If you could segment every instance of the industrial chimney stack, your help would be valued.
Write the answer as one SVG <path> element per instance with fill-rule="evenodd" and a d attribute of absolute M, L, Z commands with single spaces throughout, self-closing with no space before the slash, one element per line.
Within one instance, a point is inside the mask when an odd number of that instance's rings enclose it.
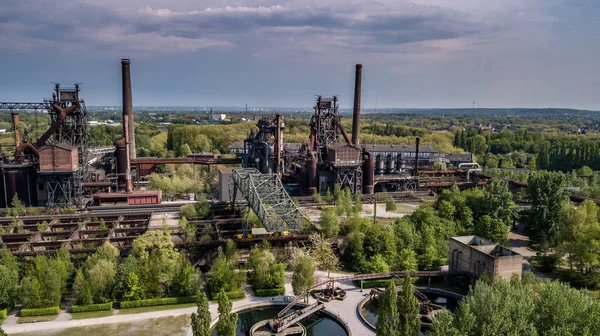
<path fill-rule="evenodd" d="M 356 64 L 355 82 L 354 97 L 353 113 L 352 136 L 352 142 L 355 146 L 359 146 L 360 120 L 361 96 L 362 69 L 362 64 Z"/>
<path fill-rule="evenodd" d="M 129 156 L 132 160 L 136 158 L 135 130 L 133 107 L 132 96 L 131 82 L 130 61 L 129 59 L 122 59 L 121 63 L 122 65 L 122 86 L 123 110 L 123 114 L 127 116 L 128 120 L 128 127 L 126 130 L 129 135 Z"/>
<path fill-rule="evenodd" d="M 135 157 L 135 139 L 133 123 L 133 109 L 131 87 L 130 60 L 128 59 L 121 59 L 122 71 L 122 88 L 123 110 L 123 135 L 127 153 L 126 168 L 126 175 L 125 179 L 126 185 L 126 192 L 132 192 L 133 188 L 131 178 L 130 163 L 130 159 Z"/>
<path fill-rule="evenodd" d="M 19 131 L 19 114 L 13 112 L 12 114 L 13 128 L 14 134 L 15 148 L 18 148 L 20 145 L 21 144 Z"/>

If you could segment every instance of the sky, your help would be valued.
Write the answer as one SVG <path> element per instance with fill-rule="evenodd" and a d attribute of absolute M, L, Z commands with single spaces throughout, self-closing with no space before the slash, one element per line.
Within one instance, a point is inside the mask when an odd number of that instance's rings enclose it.
<path fill-rule="evenodd" d="M 363 64 L 363 106 L 387 108 L 442 108 L 479 107 L 562 107 L 600 110 L 600 0 L 391 0 L 369 1 L 345 0 L 243 0 L 0 0 L 0 101 L 37 101 L 50 96 L 54 81 L 67 86 L 81 82 L 86 105 L 121 105 L 120 58 L 131 58 L 134 106 L 257 106 L 312 107 L 316 95 L 339 95 L 341 107 L 346 108 L 352 105 L 355 63 Z"/>

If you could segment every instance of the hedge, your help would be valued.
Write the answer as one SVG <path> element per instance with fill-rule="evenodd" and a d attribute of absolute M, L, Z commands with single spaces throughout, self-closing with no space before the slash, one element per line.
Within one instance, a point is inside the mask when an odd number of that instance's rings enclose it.
<path fill-rule="evenodd" d="M 5 309 L 0 310 L 0 320 L 5 319 L 7 315 L 7 308 L 3 308 Z"/>
<path fill-rule="evenodd" d="M 242 290 L 234 290 L 236 291 L 225 292 L 225 293 L 229 299 L 240 299 L 245 297 L 245 292 Z M 214 300 L 218 300 L 219 293 L 217 292 L 212 292 L 211 294 L 211 298 Z"/>
<path fill-rule="evenodd" d="M 20 317 L 38 316 L 54 315 L 58 315 L 60 311 L 60 307 L 47 307 L 49 308 L 28 309 L 22 309 L 20 312 Z"/>
<path fill-rule="evenodd" d="M 113 306 L 113 302 L 109 302 L 107 303 L 96 304 L 86 305 L 73 305 L 71 308 L 71 313 L 93 312 L 96 311 L 111 311 Z"/>
<path fill-rule="evenodd" d="M 253 289 L 254 292 L 256 296 L 261 297 L 278 296 L 283 295 L 285 294 L 285 290 L 284 286 L 279 288 L 263 289 Z"/>
<path fill-rule="evenodd" d="M 130 301 L 120 301 L 120 308 L 122 309 L 153 306 L 169 305 L 188 303 L 195 302 L 196 300 L 195 296 L 191 296 L 187 297 L 179 297 L 161 298 L 140 300 Z"/>
<path fill-rule="evenodd" d="M 390 280 L 391 279 L 377 279 L 373 280 L 363 280 L 363 283 L 362 288 L 366 289 L 369 288 L 375 288 L 386 287 Z M 356 281 L 358 287 L 360 287 L 360 281 Z M 398 282 L 395 280 L 397 285 Z"/>

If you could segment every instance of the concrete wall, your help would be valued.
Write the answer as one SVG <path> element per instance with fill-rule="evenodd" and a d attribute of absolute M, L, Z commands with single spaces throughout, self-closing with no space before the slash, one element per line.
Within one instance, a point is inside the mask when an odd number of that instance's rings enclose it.
<path fill-rule="evenodd" d="M 224 168 L 219 170 L 219 200 L 222 202 L 231 202 L 230 195 L 230 184 L 234 184 L 231 178 L 232 173 L 231 170 L 232 169 Z M 241 201 L 245 200 L 239 189 L 236 195 L 236 201 Z"/>
<path fill-rule="evenodd" d="M 523 257 L 517 254 L 506 256 L 501 256 L 496 258 L 488 254 L 494 249 L 495 245 L 484 245 L 472 246 L 451 238 L 448 258 L 449 266 L 449 272 L 468 272 L 478 277 L 485 273 L 495 278 L 511 279 L 512 274 L 517 273 L 520 277 L 522 274 L 522 265 Z"/>

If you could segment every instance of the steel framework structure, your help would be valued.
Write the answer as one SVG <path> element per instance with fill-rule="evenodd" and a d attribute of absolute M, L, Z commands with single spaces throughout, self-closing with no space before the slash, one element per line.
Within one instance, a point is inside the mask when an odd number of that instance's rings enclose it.
<path fill-rule="evenodd" d="M 329 98 L 318 96 L 317 103 L 314 108 L 315 112 L 312 117 L 310 123 L 311 127 L 315 129 L 316 133 L 316 138 L 321 148 L 337 143 L 339 142 L 340 131 L 336 126 L 340 121 L 341 116 L 338 113 L 337 97 Z"/>
<path fill-rule="evenodd" d="M 235 203 L 236 196 L 238 188 L 248 203 L 249 207 L 253 210 L 268 232 L 273 232 L 296 231 L 301 230 L 303 221 L 306 219 L 284 188 L 278 175 L 276 174 L 263 174 L 254 168 L 244 168 L 240 169 L 233 169 L 232 178 L 233 183 L 230 191 L 231 195 L 232 207 Z M 244 227 L 246 232 L 249 228 Z"/>
<path fill-rule="evenodd" d="M 40 172 L 38 183 L 43 183 L 45 187 L 47 200 L 46 207 L 83 206 L 83 169 L 80 168 L 74 171 L 60 172 Z"/>
<path fill-rule="evenodd" d="M 355 167 L 348 167 L 336 168 L 335 171 L 336 178 L 335 179 L 335 184 L 339 184 L 342 188 L 349 187 L 352 195 L 354 195 L 356 191 L 361 192 L 362 190 L 362 170 L 360 166 Z"/>

